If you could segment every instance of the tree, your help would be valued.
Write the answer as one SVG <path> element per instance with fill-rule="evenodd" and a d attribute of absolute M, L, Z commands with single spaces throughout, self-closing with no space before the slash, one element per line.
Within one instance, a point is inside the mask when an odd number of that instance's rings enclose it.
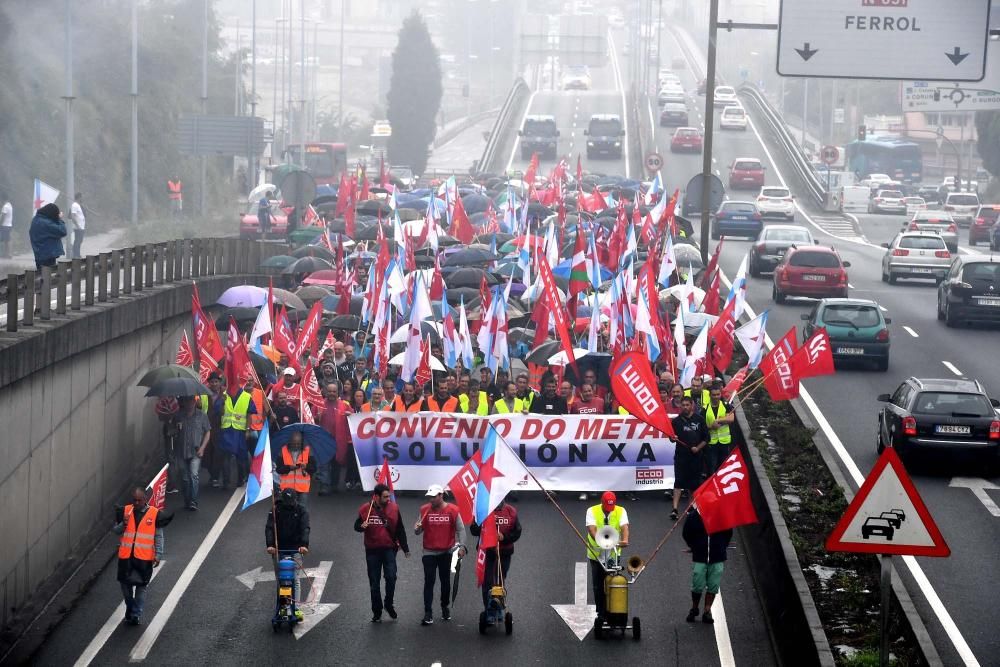
<path fill-rule="evenodd" d="M 1000 112 L 994 111 L 980 111 L 975 113 L 975 120 L 978 137 L 977 150 L 982 159 L 984 168 L 995 177 L 1000 176 Z"/>
<path fill-rule="evenodd" d="M 388 143 L 388 153 L 392 163 L 411 167 L 419 175 L 425 170 L 429 153 L 429 147 L 436 135 L 436 117 L 440 107 L 442 95 L 442 79 L 438 49 L 433 43 L 425 22 L 419 11 L 415 10 L 404 22 L 399 32 L 398 44 L 392 55 L 392 72 L 388 97 L 387 117 L 393 130 Z"/>

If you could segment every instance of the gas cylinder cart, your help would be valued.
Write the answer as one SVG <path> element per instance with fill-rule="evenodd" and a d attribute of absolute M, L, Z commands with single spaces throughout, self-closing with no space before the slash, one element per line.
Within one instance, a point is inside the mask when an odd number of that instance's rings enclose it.
<path fill-rule="evenodd" d="M 615 636 L 624 637 L 627 631 L 631 631 L 633 640 L 638 641 L 641 637 L 641 623 L 639 617 L 633 616 L 629 625 L 629 588 L 636 580 L 644 565 L 642 558 L 638 556 L 631 556 L 623 566 L 621 559 L 620 539 L 618 531 L 610 526 L 605 526 L 598 530 L 595 540 L 600 550 L 598 560 L 606 571 L 604 586 L 606 606 L 606 613 L 603 617 L 599 615 L 594 622 L 594 638 L 598 640 Z"/>
<path fill-rule="evenodd" d="M 480 634 L 486 635 L 489 627 L 497 626 L 502 622 L 504 626 L 506 635 L 510 636 L 513 631 L 513 614 L 507 610 L 506 601 L 506 591 L 504 583 L 498 544 L 496 549 L 496 574 L 494 578 L 494 584 L 490 590 L 490 596 L 486 610 L 480 613 L 479 622 L 479 628 Z"/>
<path fill-rule="evenodd" d="M 295 595 L 295 572 L 297 564 L 293 557 L 298 552 L 294 550 L 283 550 L 278 552 L 278 570 L 276 580 L 277 586 L 274 616 L 271 621 L 273 632 L 278 632 L 282 625 L 286 625 L 291 633 L 296 624 L 302 622 L 303 614 L 298 610 Z"/>

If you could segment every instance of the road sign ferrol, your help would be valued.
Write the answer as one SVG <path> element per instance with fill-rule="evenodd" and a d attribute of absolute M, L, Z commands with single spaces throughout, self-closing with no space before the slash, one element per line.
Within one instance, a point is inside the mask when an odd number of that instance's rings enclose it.
<path fill-rule="evenodd" d="M 780 5 L 777 59 L 777 72 L 783 76 L 922 80 L 979 81 L 984 77 L 991 0 L 803 0 L 782 0 Z"/>

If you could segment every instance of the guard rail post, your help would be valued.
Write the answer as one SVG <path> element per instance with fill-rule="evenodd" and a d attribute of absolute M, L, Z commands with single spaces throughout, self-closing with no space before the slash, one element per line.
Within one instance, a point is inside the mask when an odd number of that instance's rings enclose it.
<path fill-rule="evenodd" d="M 144 287 L 148 288 L 154 286 L 154 270 L 157 263 L 156 258 L 156 244 L 148 244 L 143 247 L 145 254 L 145 264 Z"/>
<path fill-rule="evenodd" d="M 101 253 L 99 257 L 97 300 L 101 303 L 107 302 L 108 296 L 109 279 L 113 278 L 118 264 L 112 265 L 111 260 L 113 253 Z"/>
<path fill-rule="evenodd" d="M 85 259 L 84 275 L 86 283 L 86 288 L 84 302 L 85 306 L 93 306 L 95 301 L 95 262 L 97 258 L 89 254 Z"/>
<path fill-rule="evenodd" d="M 70 261 L 70 290 L 71 310 L 77 311 L 81 309 L 81 259 L 75 258 Z"/>
<path fill-rule="evenodd" d="M 67 310 L 67 281 L 68 283 L 67 266 L 68 262 L 64 261 L 57 261 L 56 270 L 57 274 L 56 295 L 56 315 L 65 315 Z"/>
<path fill-rule="evenodd" d="M 6 330 L 9 332 L 17 332 L 18 319 L 17 315 L 19 295 L 18 275 L 10 272 L 7 279 L 7 317 Z"/>
<path fill-rule="evenodd" d="M 24 274 L 25 285 L 23 309 L 23 326 L 32 326 L 34 322 L 35 298 L 35 292 L 36 270 L 27 270 Z"/>
<path fill-rule="evenodd" d="M 132 262 L 133 248 L 126 248 L 121 251 L 122 252 L 123 276 L 121 281 L 123 288 L 123 294 L 128 295 L 132 294 L 133 284 L 133 279 Z"/>

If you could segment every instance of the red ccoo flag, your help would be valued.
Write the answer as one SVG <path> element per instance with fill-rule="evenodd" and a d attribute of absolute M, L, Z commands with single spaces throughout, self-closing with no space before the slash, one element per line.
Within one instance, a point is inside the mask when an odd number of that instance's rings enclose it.
<path fill-rule="evenodd" d="M 165 509 L 165 497 L 167 494 L 168 475 L 169 463 L 166 463 L 161 469 L 146 488 L 149 505 L 161 511 Z"/>
<path fill-rule="evenodd" d="M 186 330 L 183 333 L 175 358 L 175 363 L 182 366 L 193 367 L 194 363 L 193 354 L 189 339 Z"/>
<path fill-rule="evenodd" d="M 696 504 L 707 533 L 711 534 L 748 524 L 756 523 L 758 519 L 753 504 L 750 491 L 750 473 L 738 448 L 732 452 L 715 473 L 704 482 L 692 495 L 692 502 Z"/>
<path fill-rule="evenodd" d="M 387 486 L 389 490 L 392 502 L 395 502 L 394 487 L 389 464 L 387 456 L 383 456 L 383 465 L 381 466 L 376 480 L 376 484 L 383 484 Z"/>
<path fill-rule="evenodd" d="M 485 579 L 485 574 L 486 554 L 487 550 L 495 548 L 499 542 L 495 513 L 490 513 L 486 518 L 481 528 L 480 539 L 477 552 L 477 562 L 476 567 L 477 585 L 482 586 Z"/>
<path fill-rule="evenodd" d="M 451 491 L 463 522 L 467 525 L 471 525 L 475 518 L 475 492 L 479 478 L 479 470 L 482 464 L 481 459 L 481 450 L 476 450 L 472 457 L 466 462 L 449 482 L 447 486 Z"/>
<path fill-rule="evenodd" d="M 645 354 L 637 351 L 632 351 L 615 358 L 610 365 L 609 371 L 612 392 L 629 414 L 634 416 L 672 438 L 676 437 L 671 421 L 667 415 L 665 406 L 660 402 L 657 387 L 657 383 Z"/>
<path fill-rule="evenodd" d="M 820 328 L 793 354 L 789 363 L 793 376 L 796 381 L 811 377 L 831 374 L 835 372 L 831 343 L 825 328 Z"/>
<path fill-rule="evenodd" d="M 795 329 L 791 328 L 775 345 L 769 353 L 764 357 L 759 365 L 760 370 L 764 376 L 764 385 L 772 400 L 778 401 L 799 397 L 799 383 L 792 371 L 790 363 L 797 346 Z"/>

